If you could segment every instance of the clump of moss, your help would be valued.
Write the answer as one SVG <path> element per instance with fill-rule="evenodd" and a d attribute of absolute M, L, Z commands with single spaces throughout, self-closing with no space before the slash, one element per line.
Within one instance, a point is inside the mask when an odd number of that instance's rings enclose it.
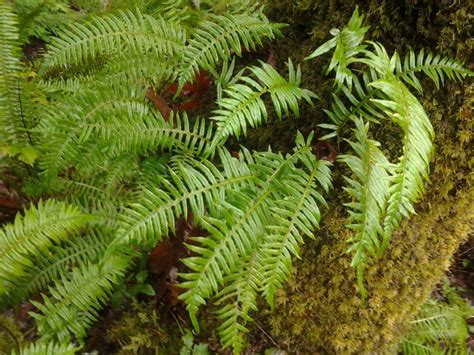
<path fill-rule="evenodd" d="M 182 335 L 177 324 L 169 325 L 170 321 L 164 321 L 161 319 L 155 302 L 144 302 L 140 303 L 134 300 L 131 304 L 111 326 L 107 331 L 106 340 L 108 346 L 115 348 L 117 354 L 146 354 L 151 353 L 178 354 L 183 344 L 181 337 Z"/>
<path fill-rule="evenodd" d="M 321 241 L 308 243 L 303 250 L 302 260 L 296 263 L 292 279 L 278 297 L 276 311 L 270 317 L 269 326 L 280 343 L 291 351 L 301 351 L 305 353 L 381 353 L 395 351 L 417 309 L 424 303 L 449 266 L 453 253 L 471 232 L 474 224 L 473 127 L 472 113 L 474 86 L 471 81 L 463 84 L 450 83 L 440 90 L 428 85 L 422 103 L 433 123 L 436 134 L 436 153 L 432 163 L 431 181 L 424 198 L 417 207 L 417 215 L 405 222 L 394 236 L 390 247 L 379 260 L 374 260 L 366 271 L 365 279 L 369 296 L 364 303 L 356 286 L 355 273 L 350 266 L 350 256 L 346 254 L 348 232 L 343 226 L 346 217 L 342 208 L 336 207 L 327 213 L 319 235 Z M 290 23 L 287 35 L 275 48 L 279 57 L 302 58 L 328 38 L 329 28 L 344 26 L 357 2 L 367 17 L 367 22 L 371 25 L 371 39 L 379 41 L 390 50 L 397 49 L 401 54 L 409 45 L 415 49 L 428 48 L 438 53 L 466 60 L 474 48 L 472 29 L 468 19 L 474 10 L 474 5 L 460 2 L 421 0 L 406 0 L 401 2 L 304 0 L 300 1 L 273 0 L 267 2 L 267 10 L 273 20 Z M 332 90 L 328 82 L 321 74 L 324 70 L 324 57 L 310 63 L 305 62 L 303 69 L 303 84 L 322 96 L 321 106 L 328 107 L 328 97 L 323 94 Z M 314 128 L 325 119 L 318 108 L 305 110 L 298 124 L 304 130 Z M 385 142 L 388 150 L 398 149 L 391 138 L 391 129 L 381 128 L 377 135 L 378 139 Z M 296 124 L 283 122 L 279 128 L 283 133 L 272 132 L 272 137 L 285 137 Z M 347 197 L 341 197 L 337 179 L 332 204 L 341 206 Z M 334 171 L 336 178 L 341 174 L 336 164 Z"/>
<path fill-rule="evenodd" d="M 9 354 L 13 352 L 18 350 L 22 343 L 23 338 L 22 333 L 15 321 L 10 317 L 0 315 L 0 354 Z"/>

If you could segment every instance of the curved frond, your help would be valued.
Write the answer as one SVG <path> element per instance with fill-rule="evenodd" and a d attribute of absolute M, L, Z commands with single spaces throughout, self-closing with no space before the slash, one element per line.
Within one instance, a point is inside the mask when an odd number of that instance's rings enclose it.
<path fill-rule="evenodd" d="M 86 331 L 98 317 L 98 312 L 109 299 L 112 292 L 121 279 L 130 262 L 129 258 L 125 254 L 121 255 L 114 254 L 102 259 L 99 264 L 88 263 L 72 270 L 70 275 L 64 275 L 49 289 L 50 295 L 43 295 L 43 302 L 32 302 L 40 313 L 30 313 L 36 322 L 42 340 L 57 340 L 61 342 L 67 342 L 75 338 L 82 342 L 86 335 Z"/>
<path fill-rule="evenodd" d="M 160 176 L 156 177 L 156 186 L 144 187 L 142 191 L 138 196 L 138 201 L 132 204 L 122 213 L 121 218 L 122 225 L 117 240 L 122 243 L 138 242 L 143 245 L 154 245 L 170 231 L 174 232 L 175 220 L 180 216 L 186 216 L 192 211 L 195 218 L 199 219 L 207 208 L 212 207 L 215 201 L 222 201 L 226 190 L 234 188 L 254 178 L 254 174 L 250 172 L 244 163 L 221 151 L 220 156 L 227 168 L 222 173 L 212 162 L 205 160 L 200 160 L 192 165 L 184 161 L 179 161 L 174 168 L 170 167 L 167 171 L 168 175 L 166 179 Z"/>
<path fill-rule="evenodd" d="M 467 76 L 474 76 L 473 72 L 463 67 L 463 64 L 455 60 L 448 57 L 444 57 L 430 53 L 426 54 L 422 49 L 417 55 L 411 49 L 405 56 L 403 64 L 396 53 L 394 56 L 394 60 L 396 60 L 396 67 L 395 74 L 401 79 L 415 88 L 417 91 L 422 92 L 422 86 L 415 74 L 421 72 L 430 78 L 435 84 L 437 88 L 444 84 L 446 78 L 460 81 Z"/>
<path fill-rule="evenodd" d="M 72 239 L 68 239 L 61 244 L 51 247 L 47 256 L 40 257 L 35 265 L 30 268 L 28 274 L 26 275 L 17 282 L 17 288 L 13 294 L 9 297 L 12 303 L 16 303 L 41 291 L 46 291 L 49 285 L 53 284 L 62 277 L 69 275 L 72 269 L 78 265 L 85 265 L 89 263 L 97 263 L 103 255 L 108 245 L 112 240 L 113 233 L 108 232 L 92 231 L 84 236 L 78 236 Z"/>
<path fill-rule="evenodd" d="M 219 108 L 213 112 L 214 116 L 210 118 L 217 121 L 217 129 L 214 138 L 214 144 L 218 144 L 225 140 L 228 136 L 233 135 L 239 136 L 241 133 L 246 134 L 248 124 L 253 128 L 258 127 L 261 123 L 267 119 L 267 109 L 263 100 L 262 96 L 268 93 L 271 99 L 278 118 L 281 118 L 283 114 L 289 115 L 290 109 L 297 117 L 299 114 L 299 101 L 303 99 L 310 103 L 312 98 L 317 96 L 308 90 L 300 88 L 301 75 L 300 68 L 295 69 L 291 61 L 288 62 L 289 74 L 289 80 L 284 79 L 271 65 L 262 62 L 260 67 L 253 66 L 249 68 L 254 77 L 242 76 L 239 82 L 229 87 L 225 92 L 228 97 L 224 97 L 217 101 Z"/>
<path fill-rule="evenodd" d="M 202 69 L 214 72 L 219 61 L 226 61 L 231 57 L 233 52 L 241 57 L 243 51 L 254 50 L 258 45 L 262 45 L 264 39 L 272 39 L 281 34 L 280 29 L 283 25 L 270 23 L 266 17 L 261 13 L 254 16 L 244 14 L 238 15 L 211 15 L 209 20 L 201 22 L 189 40 L 189 43 L 184 52 L 184 59 L 179 77 L 179 82 L 181 86 L 187 81 L 192 81 L 192 78 Z"/>
<path fill-rule="evenodd" d="M 111 55 L 119 52 L 140 53 L 144 55 L 155 55 L 163 58 L 179 56 L 182 52 L 185 41 L 185 34 L 179 27 L 160 18 L 156 19 L 142 14 L 137 10 L 136 12 L 126 11 L 120 11 L 118 15 L 110 14 L 103 17 L 97 17 L 85 24 L 75 24 L 64 30 L 58 38 L 53 38 L 44 59 L 43 72 L 56 67 L 66 68 L 72 65 L 82 65 L 98 57 Z"/>
<path fill-rule="evenodd" d="M 424 183 L 428 179 L 430 158 L 433 150 L 434 131 L 430 121 L 420 103 L 409 91 L 402 82 L 390 75 L 385 79 L 370 84 L 382 91 L 390 99 L 377 101 L 385 106 L 391 111 L 390 118 L 401 127 L 403 134 L 403 155 L 399 158 L 399 162 L 394 167 L 394 171 L 390 178 L 389 197 L 384 223 L 384 247 L 386 246 L 391 235 L 399 225 L 401 219 L 414 213 L 413 204 L 417 201 L 424 191 Z"/>
<path fill-rule="evenodd" d="M 51 247 L 60 243 L 72 234 L 76 234 L 92 217 L 81 212 L 75 207 L 51 200 L 40 202 L 37 207 L 33 206 L 26 210 L 24 217 L 18 214 L 13 224 L 7 225 L 0 230 L 0 294 L 8 294 L 16 287 L 18 280 L 21 280 L 30 273 L 30 270 L 35 268 L 36 258 L 46 257 Z"/>
<path fill-rule="evenodd" d="M 353 254 L 351 266 L 355 267 L 358 271 L 358 280 L 360 289 L 364 294 L 364 288 L 362 282 L 362 273 L 369 256 L 376 256 L 382 247 L 383 234 L 382 221 L 386 207 L 389 189 L 389 175 L 390 163 L 380 149 L 380 142 L 369 139 L 368 134 L 369 125 L 364 123 L 361 118 L 353 118 L 356 126 L 355 132 L 356 142 L 349 142 L 356 155 L 346 155 L 338 156 L 340 160 L 348 165 L 354 176 L 345 178 L 348 185 L 343 189 L 354 199 L 344 205 L 350 208 L 347 228 L 353 230 L 353 235 L 348 241 L 351 245 L 346 252 Z"/>

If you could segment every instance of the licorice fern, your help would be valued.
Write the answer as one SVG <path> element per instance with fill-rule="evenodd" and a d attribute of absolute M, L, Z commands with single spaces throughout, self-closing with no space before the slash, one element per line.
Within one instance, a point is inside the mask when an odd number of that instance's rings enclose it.
<path fill-rule="evenodd" d="M 425 56 L 422 50 L 417 56 L 411 50 L 406 56 L 403 66 L 396 51 L 391 58 L 381 44 L 363 40 L 368 27 L 362 27 L 363 19 L 356 8 L 348 26 L 341 31 L 333 31 L 334 38 L 319 47 L 308 59 L 319 56 L 335 48 L 328 73 L 335 68 L 335 84 L 344 96 L 333 95 L 334 99 L 331 110 L 326 111 L 332 123 L 319 125 L 333 131 L 322 138 L 338 137 L 346 123 L 354 122 L 356 126 L 355 134 L 357 142 L 349 142 L 357 155 L 343 155 L 340 159 L 348 165 L 354 177 L 345 178 L 349 185 L 345 189 L 354 200 L 346 205 L 350 208 L 347 228 L 354 229 L 354 234 L 348 241 L 351 245 L 347 251 L 353 254 L 352 265 L 357 269 L 359 289 L 365 298 L 366 293 L 363 283 L 363 271 L 371 256 L 381 256 L 402 219 L 411 216 L 414 212 L 414 205 L 422 195 L 429 175 L 429 165 L 433 149 L 434 132 L 430 121 L 419 101 L 404 84 L 404 81 L 421 93 L 421 85 L 414 73 L 423 72 L 434 81 L 437 86 L 444 81 L 444 77 L 460 80 L 473 73 L 454 60 L 431 55 Z M 368 130 L 364 122 L 382 123 L 388 120 L 397 125 L 403 133 L 402 144 L 402 154 L 396 163 L 390 163 L 379 147 L 380 143 L 368 138 Z M 350 69 L 349 64 L 366 66 L 365 70 L 359 69 L 360 74 Z"/>
<path fill-rule="evenodd" d="M 297 117 L 299 113 L 299 101 L 303 99 L 310 103 L 312 98 L 316 97 L 313 93 L 308 90 L 300 88 L 301 74 L 300 68 L 295 69 L 291 61 L 288 63 L 289 77 L 288 81 L 284 78 L 270 65 L 262 62 L 260 67 L 253 67 L 249 68 L 254 77 L 241 76 L 239 82 L 232 85 L 224 91 L 226 95 L 216 102 L 220 108 L 215 110 L 212 119 L 217 122 L 217 129 L 214 138 L 214 144 L 222 143 L 228 136 L 233 135 L 239 136 L 241 133 L 246 134 L 248 124 L 253 128 L 258 127 L 262 122 L 267 120 L 268 113 L 262 95 L 269 94 L 278 118 L 281 118 L 284 112 L 288 116 L 290 109 Z"/>
<path fill-rule="evenodd" d="M 260 13 L 256 16 L 244 14 L 238 15 L 213 15 L 209 20 L 202 22 L 198 28 L 194 31 L 184 52 L 184 59 L 180 70 L 179 81 L 181 85 L 193 78 L 194 74 L 198 72 L 200 68 L 214 72 L 217 65 L 220 61 L 226 61 L 231 57 L 233 52 L 241 57 L 243 51 L 250 51 L 261 45 L 264 39 L 272 39 L 281 34 L 280 29 L 283 25 L 270 23 L 264 15 Z"/>
<path fill-rule="evenodd" d="M 221 2 L 166 2 L 144 13 L 126 10 L 108 13 L 83 23 L 74 23 L 51 41 L 36 77 L 27 84 L 44 91 L 41 108 L 33 121 L 17 100 L 29 101 L 24 79 L 17 94 L 21 70 L 17 23 L 11 7 L 2 3 L 0 43 L 0 91 L 0 132 L 7 135 L 7 145 L 25 139 L 42 153 L 24 189 L 35 197 L 54 196 L 64 202 L 49 200 L 32 207 L 13 223 L 0 230 L 0 304 L 9 305 L 41 292 L 43 301 L 35 301 L 39 342 L 23 352 L 43 353 L 75 351 L 69 343 L 83 345 L 88 330 L 135 260 L 136 251 L 148 250 L 175 232 L 176 219 L 192 217 L 194 225 L 207 230 L 210 235 L 190 238 L 185 241 L 191 255 L 182 261 L 187 269 L 180 276 L 181 295 L 196 331 L 199 327 L 198 313 L 205 304 L 214 304 L 220 324 L 218 330 L 222 344 L 237 353 L 245 350 L 245 335 L 261 296 L 273 308 L 275 294 L 287 280 L 305 237 L 314 238 L 331 184 L 330 163 L 315 158 L 313 135 L 297 134 L 295 149 L 286 155 L 276 152 L 251 152 L 244 148 L 230 153 L 224 144 L 230 136 L 246 135 L 248 129 L 262 125 L 274 113 L 276 120 L 292 114 L 298 116 L 301 101 L 311 102 L 317 95 L 301 87 L 301 69 L 288 61 L 288 80 L 267 63 L 241 68 L 237 58 L 279 35 L 282 24 L 271 24 L 256 6 L 230 14 L 212 13 Z M 380 44 L 364 41 L 363 17 L 356 10 L 348 25 L 310 55 L 309 59 L 334 50 L 327 73 L 335 72 L 334 104 L 327 112 L 331 123 L 320 125 L 333 131 L 325 137 L 340 136 L 354 123 L 354 138 L 347 139 L 355 154 L 345 153 L 338 159 L 349 167 L 346 191 L 350 197 L 348 227 L 354 230 L 348 250 L 358 271 L 358 286 L 364 294 L 363 271 L 370 257 L 381 255 L 400 222 L 411 214 L 427 180 L 434 132 L 423 108 L 405 84 L 421 89 L 415 73 L 425 72 L 438 86 L 446 77 L 460 79 L 472 74 L 454 60 L 409 52 L 403 64 L 396 53 L 391 58 Z M 218 83 L 217 107 L 207 118 L 174 111 L 165 117 L 147 99 L 147 92 L 168 93 L 173 82 L 181 89 L 202 70 L 212 74 Z M 390 162 L 368 128 L 388 121 L 402 130 L 402 154 L 397 162 Z M 170 111 L 175 103 L 169 98 Z"/>
<path fill-rule="evenodd" d="M 1 258 L 0 269 L 0 295 L 8 294 L 29 275 L 31 269 L 35 268 L 36 258 L 42 258 L 47 257 L 49 249 L 78 232 L 86 222 L 92 220 L 92 216 L 87 216 L 77 208 L 53 200 L 49 200 L 25 211 L 25 216 L 17 216 L 14 224 L 5 226 L 0 232 L 0 254 Z"/>

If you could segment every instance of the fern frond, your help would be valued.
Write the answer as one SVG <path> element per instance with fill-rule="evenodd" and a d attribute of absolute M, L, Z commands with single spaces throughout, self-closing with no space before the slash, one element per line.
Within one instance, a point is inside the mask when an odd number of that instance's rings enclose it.
<path fill-rule="evenodd" d="M 2 2 L 0 5 L 0 145 L 18 143 L 24 135 L 27 128 L 24 115 L 22 97 L 23 85 L 21 75 L 22 67 L 20 62 L 21 50 L 19 39 L 18 18 L 12 7 L 9 3 Z"/>
<path fill-rule="evenodd" d="M 389 197 L 383 225 L 384 231 L 384 238 L 382 250 L 386 247 L 392 234 L 398 226 L 402 218 L 407 217 L 414 213 L 413 204 L 417 201 L 424 191 L 424 184 L 428 177 L 430 160 L 433 148 L 434 131 L 430 121 L 423 108 L 417 99 L 399 79 L 394 74 L 396 66 L 396 56 L 390 58 L 382 45 L 370 42 L 374 48 L 373 52 L 365 51 L 365 57 L 358 60 L 366 64 L 379 75 L 380 79 L 371 83 L 374 88 L 380 91 L 382 99 L 371 99 L 376 103 L 385 107 L 386 115 L 403 130 L 403 152 L 391 175 L 389 185 Z"/>
<path fill-rule="evenodd" d="M 160 18 L 156 19 L 142 14 L 137 10 L 136 12 L 126 11 L 120 11 L 118 15 L 112 14 L 102 17 L 97 17 L 85 24 L 80 23 L 72 25 L 57 38 L 53 39 L 45 55 L 42 69 L 43 73 L 55 67 L 67 68 L 72 65 L 82 65 L 96 58 L 125 52 L 134 54 L 155 55 L 163 58 L 179 56 L 183 49 L 185 41 L 185 34 L 179 27 Z"/>
<path fill-rule="evenodd" d="M 221 308 L 216 312 L 221 323 L 218 328 L 220 339 L 223 346 L 232 349 L 234 353 L 239 354 L 242 352 L 245 342 L 244 335 L 249 332 L 245 325 L 252 320 L 248 313 L 257 310 L 257 291 L 262 284 L 263 276 L 261 272 L 263 259 L 262 261 L 261 249 L 255 249 L 248 257 L 239 264 L 235 271 L 229 274 L 224 280 L 224 285 L 226 285 L 216 297 L 218 300 L 215 304 Z"/>
<path fill-rule="evenodd" d="M 226 61 L 231 57 L 233 51 L 240 57 L 243 50 L 254 50 L 258 45 L 262 45 L 264 39 L 272 39 L 281 34 L 280 29 L 283 25 L 270 23 L 266 17 L 260 13 L 255 16 L 245 15 L 210 15 L 209 20 L 201 22 L 198 28 L 194 30 L 193 35 L 189 40 L 189 43 L 184 52 L 184 58 L 179 77 L 179 82 L 181 86 L 187 81 L 192 81 L 193 77 L 202 69 L 214 72 L 219 61 Z"/>
<path fill-rule="evenodd" d="M 81 348 L 73 344 L 67 343 L 59 343 L 52 341 L 38 341 L 33 343 L 32 343 L 27 346 L 22 348 L 19 355 L 51 355 L 55 354 L 68 355 L 73 355 L 77 353 Z M 16 352 L 13 353 L 16 354 Z"/>
<path fill-rule="evenodd" d="M 311 59 L 321 55 L 335 48 L 333 55 L 326 74 L 335 71 L 335 84 L 339 89 L 346 85 L 351 90 L 354 75 L 348 66 L 358 60 L 356 56 L 363 52 L 366 47 L 363 43 L 365 35 L 370 26 L 361 27 L 365 16 L 359 14 L 358 7 L 356 7 L 347 26 L 341 30 L 337 29 L 330 30 L 333 38 L 323 44 L 319 47 L 310 55 L 305 59 Z"/>
<path fill-rule="evenodd" d="M 308 173 L 302 171 L 298 174 L 292 174 L 293 179 L 286 182 L 288 191 L 284 199 L 277 200 L 271 210 L 273 220 L 272 224 L 266 227 L 267 235 L 262 246 L 263 270 L 262 292 L 270 306 L 274 306 L 274 296 L 277 290 L 281 288 L 290 275 L 292 264 L 291 257 L 299 257 L 299 248 L 303 243 L 303 236 L 314 238 L 313 233 L 319 226 L 319 222 L 321 217 L 320 206 L 327 206 L 323 197 L 318 191 L 318 185 L 323 187 L 326 193 L 331 186 L 330 170 L 327 162 L 318 160 L 314 157 L 310 159 L 311 165 Z"/>
<path fill-rule="evenodd" d="M 303 99 L 311 104 L 311 99 L 317 96 L 308 90 L 300 88 L 301 75 L 300 68 L 295 69 L 291 61 L 288 62 L 289 76 L 288 81 L 284 78 L 270 65 L 262 62 L 260 67 L 253 66 L 249 68 L 255 78 L 244 76 L 240 77 L 240 82 L 229 87 L 225 92 L 228 96 L 217 101 L 219 108 L 213 112 L 214 116 L 210 118 L 217 121 L 217 129 L 213 140 L 215 145 L 222 142 L 229 136 L 234 135 L 239 136 L 241 133 L 246 134 L 248 125 L 254 128 L 259 126 L 264 121 L 266 121 L 268 114 L 262 96 L 269 93 L 277 116 L 280 120 L 284 112 L 288 116 L 290 109 L 297 117 L 299 114 L 299 101 Z"/>
<path fill-rule="evenodd" d="M 42 340 L 57 340 L 61 342 L 67 342 L 75 338 L 82 344 L 87 330 L 98 317 L 98 312 L 109 299 L 113 290 L 119 282 L 130 263 L 130 259 L 124 254 L 113 254 L 101 260 L 98 264 L 88 263 L 72 270 L 70 276 L 62 275 L 62 279 L 57 282 L 48 290 L 52 293 L 48 296 L 43 294 L 43 303 L 34 301 L 33 303 L 41 313 L 30 313 L 36 322 Z"/>
<path fill-rule="evenodd" d="M 412 326 L 410 332 L 401 344 L 401 351 L 405 354 L 425 355 L 426 354 L 468 354 L 467 345 L 468 333 L 468 328 L 465 316 L 461 311 L 457 305 L 444 304 L 438 301 L 431 300 L 422 306 L 419 314 L 415 320 L 411 322 Z"/>
<path fill-rule="evenodd" d="M 99 262 L 100 258 L 103 256 L 108 245 L 113 240 L 113 234 L 110 232 L 92 231 L 84 236 L 80 236 L 64 241 L 62 244 L 53 246 L 49 251 L 47 256 L 40 257 L 35 265 L 29 269 L 29 273 L 19 280 L 15 292 L 9 298 L 13 304 L 21 300 L 38 293 L 47 290 L 48 286 L 53 284 L 62 277 L 67 277 L 73 268 L 82 265 Z"/>
<path fill-rule="evenodd" d="M 324 110 L 332 122 L 331 124 L 324 123 L 319 125 L 320 127 L 331 130 L 332 132 L 320 138 L 321 140 L 339 136 L 348 121 L 350 122 L 352 116 L 361 116 L 365 119 L 377 123 L 385 117 L 385 113 L 384 106 L 370 100 L 377 97 L 378 92 L 375 88 L 369 85 L 375 78 L 371 77 L 367 74 L 363 74 L 362 83 L 357 76 L 353 76 L 353 82 L 352 91 L 343 85 L 341 91 L 343 95 L 332 94 L 333 99 L 330 110 Z"/>
<path fill-rule="evenodd" d="M 21 280 L 30 273 L 30 270 L 35 268 L 35 260 L 45 257 L 52 246 L 59 243 L 72 234 L 76 234 L 84 224 L 92 219 L 92 217 L 80 212 L 77 208 L 51 199 L 46 202 L 40 202 L 37 207 L 33 206 L 26 210 L 24 216 L 17 215 L 14 224 L 6 225 L 0 232 L 0 294 L 8 294 L 16 287 L 18 280 Z"/>
<path fill-rule="evenodd" d="M 246 159 L 253 162 L 248 166 L 257 176 L 250 187 L 238 190 L 228 190 L 225 199 L 221 199 L 214 213 L 210 211 L 209 215 L 202 218 L 201 224 L 211 235 L 204 238 L 200 237 L 192 238 L 198 245 L 188 245 L 189 249 L 197 255 L 186 259 L 182 260 L 192 271 L 182 275 L 184 281 L 180 285 L 187 290 L 180 297 L 186 304 L 194 326 L 198 329 L 196 315 L 201 305 L 205 304 L 206 300 L 216 293 L 225 276 L 230 274 L 240 261 L 244 257 L 257 247 L 265 234 L 265 226 L 270 225 L 272 217 L 270 212 L 274 202 L 291 194 L 287 188 L 299 170 L 294 165 L 300 157 L 312 151 L 309 146 L 305 145 L 296 148 L 294 153 L 287 157 L 269 152 L 263 153 L 257 153 Z"/>
<path fill-rule="evenodd" d="M 360 118 L 352 118 L 356 126 L 355 131 L 356 142 L 348 141 L 356 155 L 339 155 L 339 160 L 347 164 L 355 177 L 344 177 L 348 185 L 343 189 L 354 199 L 344 205 L 350 208 L 347 228 L 353 230 L 354 234 L 348 241 L 351 245 L 346 252 L 353 254 L 351 266 L 357 269 L 359 287 L 364 295 L 364 288 L 362 282 L 362 273 L 369 256 L 376 256 L 382 247 L 383 234 L 382 221 L 386 207 L 389 189 L 389 175 L 390 163 L 380 149 L 380 143 L 368 138 L 369 125 Z"/>
<path fill-rule="evenodd" d="M 380 90 L 390 99 L 378 101 L 392 111 L 390 118 L 401 127 L 404 135 L 403 140 L 403 154 L 394 168 L 394 172 L 390 179 L 389 196 L 384 225 L 384 248 L 391 235 L 399 225 L 401 219 L 414 213 L 413 204 L 417 201 L 424 191 L 424 182 L 428 180 L 429 164 L 433 149 L 434 130 L 429 119 L 420 103 L 399 80 L 392 76 L 371 84 Z"/>
<path fill-rule="evenodd" d="M 234 188 L 254 178 L 254 174 L 250 172 L 244 163 L 231 157 L 229 153 L 220 152 L 220 158 L 228 168 L 222 173 L 214 164 L 206 160 L 200 160 L 192 165 L 182 161 L 178 162 L 174 168 L 168 168 L 168 179 L 157 176 L 156 181 L 157 186 L 144 187 L 138 198 L 138 202 L 130 205 L 121 216 L 122 226 L 117 240 L 123 243 L 137 242 L 143 245 L 154 245 L 170 231 L 174 232 L 175 219 L 181 216 L 187 216 L 191 210 L 197 219 L 204 214 L 206 207 L 213 206 L 214 201 L 222 201 L 226 190 Z"/>
<path fill-rule="evenodd" d="M 431 52 L 425 55 L 424 49 L 417 54 L 411 49 L 405 56 L 403 63 L 395 53 L 396 67 L 395 74 L 401 79 L 416 89 L 420 94 L 423 90 L 421 84 L 415 74 L 421 72 L 430 78 L 435 84 L 438 89 L 445 81 L 445 77 L 451 80 L 456 80 L 460 81 L 467 76 L 474 76 L 473 72 L 463 67 L 463 64 L 451 58 L 438 55 L 434 56 Z"/>

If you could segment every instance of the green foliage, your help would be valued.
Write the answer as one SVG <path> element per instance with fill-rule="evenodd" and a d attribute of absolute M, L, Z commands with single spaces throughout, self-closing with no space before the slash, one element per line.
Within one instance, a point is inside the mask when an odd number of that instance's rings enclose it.
<path fill-rule="evenodd" d="M 21 355 L 43 355 L 56 354 L 73 355 L 77 353 L 80 348 L 72 344 L 57 343 L 52 341 L 50 342 L 39 342 L 33 343 L 21 349 Z M 16 352 L 13 353 L 16 354 Z"/>
<path fill-rule="evenodd" d="M 444 81 L 444 75 L 452 79 L 460 79 L 473 74 L 454 60 L 430 55 L 425 58 L 421 51 L 416 60 L 414 52 L 409 52 L 402 68 L 397 52 L 390 58 L 384 47 L 378 43 L 363 41 L 367 27 L 362 27 L 363 18 L 356 8 L 347 27 L 340 32 L 336 30 L 334 38 L 317 49 L 307 60 L 323 54 L 335 48 L 328 72 L 337 67 L 334 81 L 351 105 L 349 109 L 338 96 L 333 95 L 334 101 L 331 111 L 327 112 L 333 124 L 324 124 L 320 126 L 336 131 L 325 136 L 325 139 L 341 133 L 341 127 L 351 120 L 355 122 L 357 143 L 350 143 L 358 156 L 345 155 L 340 159 L 347 164 L 357 179 L 345 178 L 349 185 L 346 190 L 353 199 L 347 206 L 351 208 L 348 228 L 355 230 L 355 235 L 349 239 L 350 243 L 356 242 L 346 251 L 353 254 L 352 265 L 357 268 L 359 288 L 365 298 L 366 292 L 363 283 L 363 271 L 368 261 L 367 255 L 378 256 L 386 249 L 391 237 L 403 218 L 407 218 L 414 213 L 414 204 L 422 196 L 429 173 L 429 165 L 433 148 L 434 132 L 431 122 L 418 100 L 403 83 L 402 78 L 421 92 L 421 85 L 414 73 L 420 71 L 424 72 L 438 85 Z M 391 166 L 384 154 L 377 146 L 378 142 L 368 139 L 368 129 L 364 128 L 364 121 L 373 121 L 379 123 L 389 120 L 400 127 L 403 135 L 402 142 L 402 153 L 397 162 Z M 367 65 L 366 71 L 359 75 L 349 69 L 349 63 Z M 372 46 L 374 50 L 367 50 L 368 45 Z"/>
<path fill-rule="evenodd" d="M 179 297 L 186 305 L 194 328 L 199 331 L 198 312 L 210 302 L 217 306 L 218 330 L 223 345 L 238 353 L 245 349 L 245 334 L 261 296 L 274 308 L 275 295 L 291 274 L 292 258 L 298 257 L 305 237 L 314 238 L 331 184 L 331 164 L 314 156 L 312 135 L 297 134 L 295 146 L 291 153 L 251 152 L 243 147 L 231 154 L 224 145 L 228 137 L 247 133 L 247 128 L 260 126 L 274 111 L 277 120 L 292 113 L 298 117 L 301 100 L 310 103 L 316 95 L 301 87 L 301 69 L 288 61 L 288 80 L 267 63 L 248 67 L 233 75 L 237 58 L 279 35 L 282 24 L 272 24 L 257 8 L 215 15 L 212 3 L 179 1 L 155 7 L 148 1 L 143 13 L 118 2 L 117 7 L 126 10 L 112 11 L 83 23 L 73 23 L 51 42 L 45 55 L 39 60 L 41 67 L 31 86 L 44 91 L 44 105 L 33 123 L 16 113 L 21 106 L 18 84 L 21 74 L 17 22 L 10 6 L 4 4 L 4 34 L 0 34 L 0 61 L 7 64 L 0 83 L 6 99 L 1 101 L 1 121 L 11 153 L 17 138 L 27 134 L 29 146 L 42 154 L 29 160 L 33 167 L 27 191 L 36 196 L 54 196 L 69 203 L 50 200 L 32 208 L 0 232 L 1 303 L 10 304 L 42 292 L 42 301 L 32 301 L 37 310 L 33 315 L 39 332 L 38 353 L 74 341 L 82 345 L 89 329 L 114 293 L 121 292 L 136 251 L 145 252 L 174 232 L 177 218 L 192 216 L 193 224 L 210 232 L 208 236 L 192 237 L 185 241 L 191 255 L 182 261 L 188 269 L 180 275 L 183 291 Z M 362 275 L 370 256 L 380 256 L 401 220 L 414 212 L 413 206 L 424 190 L 432 148 L 433 130 L 423 108 L 401 80 L 417 87 L 413 72 L 424 71 L 437 83 L 443 81 L 443 76 L 461 78 L 469 74 L 455 61 L 419 56 L 417 65 L 410 60 L 402 66 L 396 53 L 390 58 L 381 44 L 363 42 L 367 27 L 362 27 L 363 18 L 356 9 L 348 26 L 309 57 L 314 57 L 335 49 L 328 72 L 336 71 L 335 84 L 345 97 L 335 96 L 328 127 L 339 134 L 344 123 L 355 122 L 355 142 L 349 141 L 356 154 L 340 156 L 355 176 L 347 178 L 350 214 L 348 227 L 355 230 L 348 253 L 354 253 L 353 264 L 359 272 L 359 288 L 364 291 Z M 217 123 L 175 111 L 168 117 L 146 100 L 151 91 L 160 96 L 174 80 L 180 90 L 202 70 L 211 73 L 220 83 L 218 103 L 210 118 Z M 370 137 L 368 121 L 397 123 L 403 133 L 401 158 L 391 165 L 376 141 Z M 148 343 L 147 336 L 130 345 L 135 350 Z M 135 293 L 146 291 L 151 294 L 150 288 L 137 288 Z M 23 124 L 21 131 L 9 125 Z M 267 109 L 266 101 L 271 101 L 273 110 Z M 191 32 L 188 27 L 191 22 L 196 28 Z"/>
<path fill-rule="evenodd" d="M 431 299 L 422 306 L 415 320 L 411 321 L 411 328 L 409 334 L 405 337 L 400 346 L 400 350 L 405 354 L 468 354 L 468 347 L 467 342 L 469 335 L 467 320 L 474 315 L 474 308 L 464 299 L 457 294 L 456 290 L 447 284 L 443 293 L 447 299 L 445 302 L 439 300 Z"/>
<path fill-rule="evenodd" d="M 9 294 L 24 278 L 29 276 L 31 269 L 35 267 L 36 260 L 47 258 L 49 249 L 66 239 L 71 238 L 70 234 L 78 233 L 80 229 L 91 217 L 82 213 L 75 207 L 51 200 L 41 203 L 36 207 L 32 206 L 29 210 L 25 210 L 25 216 L 17 215 L 14 224 L 5 226 L 0 232 L 1 245 L 0 250 L 1 260 L 0 295 Z"/>

